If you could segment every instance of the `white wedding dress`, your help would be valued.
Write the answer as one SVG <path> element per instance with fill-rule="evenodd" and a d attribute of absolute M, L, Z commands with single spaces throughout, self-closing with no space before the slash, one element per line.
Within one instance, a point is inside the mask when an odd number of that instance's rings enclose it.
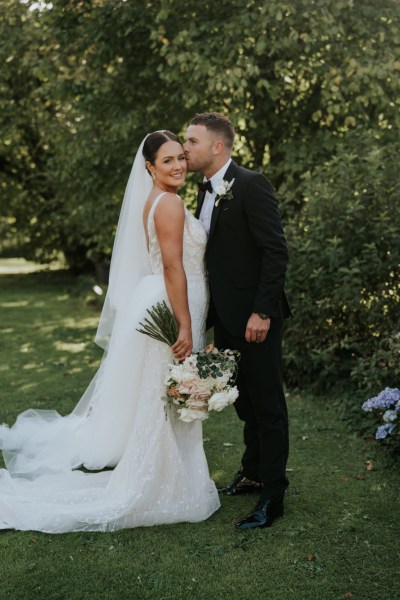
<path fill-rule="evenodd" d="M 62 417 L 55 411 L 27 411 L 21 414 L 12 428 L 0 426 L 0 442 L 8 469 L 0 469 L 0 529 L 35 530 L 51 533 L 79 531 L 111 531 L 117 529 L 185 521 L 192 522 L 206 519 L 221 506 L 216 489 L 210 478 L 203 447 L 201 422 L 184 423 L 178 420 L 175 411 L 170 409 L 166 419 L 163 400 L 167 366 L 173 359 L 170 347 L 135 331 L 148 309 L 157 301 L 168 300 L 165 288 L 160 250 L 154 223 L 154 212 L 161 195 L 154 202 L 148 217 L 149 260 L 150 271 L 139 280 L 125 306 L 117 311 L 108 348 L 99 370 L 78 405 L 70 415 Z M 202 226 L 185 208 L 183 259 L 188 285 L 188 293 L 195 351 L 203 348 L 208 295 L 204 266 L 206 235 Z M 93 473 L 77 470 L 82 465 L 91 470 L 100 470 L 107 466 L 116 468 Z"/>

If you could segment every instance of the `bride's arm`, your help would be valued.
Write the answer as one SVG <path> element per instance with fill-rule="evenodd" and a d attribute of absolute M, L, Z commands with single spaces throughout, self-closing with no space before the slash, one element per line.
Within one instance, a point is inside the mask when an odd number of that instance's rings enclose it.
<path fill-rule="evenodd" d="M 164 272 L 164 276 L 167 294 L 179 327 L 179 333 L 177 341 L 172 347 L 175 357 L 181 360 L 190 355 L 193 347 L 190 315 L 188 301 L 186 276 L 183 265 L 183 236 L 185 219 L 184 208 L 181 199 L 173 194 L 168 193 L 163 196 L 154 212 L 154 219 L 156 231 L 160 246 Z"/>

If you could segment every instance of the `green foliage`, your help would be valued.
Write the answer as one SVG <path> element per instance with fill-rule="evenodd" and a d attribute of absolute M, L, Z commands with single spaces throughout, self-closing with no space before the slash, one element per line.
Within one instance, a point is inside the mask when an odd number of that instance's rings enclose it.
<path fill-rule="evenodd" d="M 234 156 L 244 164 L 265 171 L 277 190 L 292 254 L 288 283 L 296 317 L 289 323 L 286 350 L 289 380 L 294 383 L 322 381 L 327 387 L 341 378 L 350 379 L 359 389 L 396 383 L 398 358 L 390 343 L 399 330 L 395 315 L 398 305 L 398 242 L 394 229 L 398 211 L 398 180 L 394 155 L 399 150 L 393 138 L 400 125 L 400 6 L 397 0 L 317 0 L 287 0 L 266 2 L 259 0 L 184 1 L 60 0 L 38 10 L 36 1 L 3 0 L 0 7 L 0 129 L 3 141 L 0 151 L 0 254 L 16 253 L 46 263 L 62 252 L 75 273 L 95 270 L 102 280 L 106 276 L 118 214 L 132 160 L 141 139 L 149 131 L 167 127 L 182 134 L 192 113 L 217 109 L 230 116 L 239 132 Z M 191 180 L 182 192 L 189 206 L 193 206 L 194 192 Z"/>
<path fill-rule="evenodd" d="M 304 184 L 306 199 L 304 209 L 298 216 L 293 217 L 287 232 L 290 242 L 291 262 L 288 276 L 289 294 L 295 306 L 295 317 L 289 324 L 286 339 L 286 353 L 289 379 L 292 384 L 309 383 L 327 388 L 349 380 L 365 392 L 373 392 L 385 386 L 398 384 L 400 369 L 398 351 L 390 340 L 399 333 L 400 325 L 400 282 L 399 277 L 400 259 L 399 228 L 400 218 L 398 157 L 400 146 L 394 134 L 378 140 L 373 132 L 355 131 L 338 146 L 336 155 L 331 160 L 317 168 Z"/>
<path fill-rule="evenodd" d="M 400 334 L 396 333 L 391 336 L 383 337 L 374 344 L 373 352 L 369 352 L 358 358 L 351 372 L 351 380 L 354 381 L 361 390 L 376 394 L 379 389 L 385 387 L 398 387 L 400 379 Z"/>
<path fill-rule="evenodd" d="M 347 0 L 311 2 L 307 0 L 291 0 L 284 2 L 262 2 L 255 0 L 236 0 L 232 10 L 232 2 L 226 0 L 217 4 L 190 0 L 184 3 L 165 1 L 157 19 L 158 29 L 152 37 L 164 41 L 160 53 L 170 69 L 160 63 L 158 71 L 165 85 L 169 85 L 171 102 L 182 103 L 188 117 L 194 111 L 217 109 L 229 114 L 240 132 L 241 140 L 238 150 L 249 164 L 259 168 L 269 160 L 269 172 L 276 186 L 283 187 L 293 201 L 302 174 L 331 155 L 337 139 L 356 126 L 384 127 L 398 119 L 398 82 L 393 75 L 400 67 L 395 49 L 400 43 L 398 26 L 399 6 L 391 0 L 386 0 L 378 6 L 371 0 L 354 3 Z"/>
<path fill-rule="evenodd" d="M 1 94 L 0 129 L 6 142 L 0 151 L 0 164 L 4 177 L 0 195 L 1 213 L 9 218 L 6 235 L 13 238 L 25 256 L 45 261 L 62 251 L 75 272 L 108 262 L 119 208 L 134 153 L 145 132 L 164 127 L 182 132 L 194 111 L 218 109 L 231 117 L 239 132 L 235 153 L 242 162 L 260 169 L 268 164 L 268 175 L 285 200 L 284 213 L 289 216 L 303 204 L 303 177 L 334 154 L 337 141 L 355 127 L 365 126 L 378 132 L 397 125 L 399 110 L 398 47 L 400 43 L 398 0 L 352 2 L 345 0 L 263 2 L 259 0 L 209 1 L 109 2 L 105 0 L 60 1 L 39 10 L 33 0 L 26 3 L 4 0 L 0 9 L 0 86 Z M 193 197 L 189 184 L 189 200 Z"/>
<path fill-rule="evenodd" d="M 55 108 L 47 98 L 45 92 L 46 82 L 43 66 L 50 51 L 46 31 L 41 29 L 35 16 L 20 2 L 7 0 L 0 5 L 0 60 L 2 67 L 0 71 L 0 127 L 2 142 L 0 153 L 1 185 L 0 206 L 5 237 L 14 237 L 26 256 L 36 255 L 30 248 L 36 246 L 38 259 L 53 258 L 60 246 L 56 231 L 47 225 L 51 220 L 55 205 L 54 192 L 50 179 L 49 159 L 54 150 L 55 139 L 50 140 L 50 131 L 54 132 Z"/>

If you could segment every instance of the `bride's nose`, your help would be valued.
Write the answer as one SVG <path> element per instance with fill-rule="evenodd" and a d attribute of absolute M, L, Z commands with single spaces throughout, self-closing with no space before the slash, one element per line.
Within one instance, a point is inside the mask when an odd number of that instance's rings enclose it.
<path fill-rule="evenodd" d="M 175 159 L 173 166 L 173 170 L 176 171 L 181 171 L 182 169 L 182 167 L 180 163 L 179 159 Z"/>

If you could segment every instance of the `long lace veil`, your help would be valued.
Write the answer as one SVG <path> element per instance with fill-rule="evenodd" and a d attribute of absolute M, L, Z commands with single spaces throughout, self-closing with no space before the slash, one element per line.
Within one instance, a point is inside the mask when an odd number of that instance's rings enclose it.
<path fill-rule="evenodd" d="M 109 285 L 95 339 L 96 343 L 105 350 L 100 367 L 73 411 L 63 418 L 57 411 L 29 409 L 19 415 L 14 427 L 0 426 L 0 443 L 7 468 L 11 474 L 33 478 L 50 471 L 68 471 L 83 465 L 96 469 L 117 464 L 126 444 L 134 417 L 135 404 L 131 391 L 140 385 L 144 351 L 145 336 L 136 332 L 139 321 L 145 316 L 147 308 L 162 294 L 163 284 L 162 279 L 152 278 L 143 222 L 143 208 L 152 186 L 152 181 L 146 169 L 142 152 L 146 137 L 139 146 L 125 191 L 114 243 L 111 263 Z"/>
<path fill-rule="evenodd" d="M 116 311 L 122 309 L 132 297 L 132 291 L 142 277 L 150 272 L 150 268 L 142 217 L 144 205 L 152 186 L 152 181 L 145 167 L 145 161 L 142 151 L 147 135 L 142 142 L 137 152 L 127 185 L 120 213 L 113 249 L 110 270 L 109 285 L 99 323 L 95 340 L 100 347 L 107 349 L 113 328 Z"/>

